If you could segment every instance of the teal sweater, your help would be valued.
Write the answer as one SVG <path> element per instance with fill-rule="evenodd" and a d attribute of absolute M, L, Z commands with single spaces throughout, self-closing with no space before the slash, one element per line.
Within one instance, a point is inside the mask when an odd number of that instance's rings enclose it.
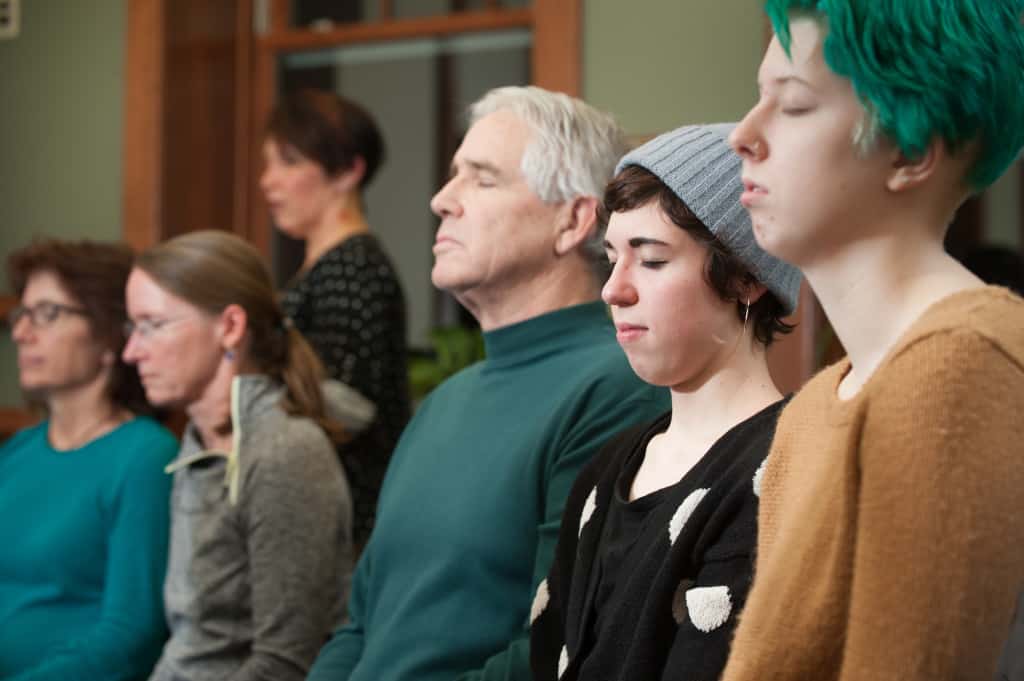
<path fill-rule="evenodd" d="M 175 455 L 178 445 L 171 434 L 150 418 L 137 418 L 75 450 L 56 451 L 47 440 L 48 421 L 17 433 L 0 448 L 0 680 L 11 681 L 107 681 L 145 678 L 158 657 L 165 634 L 161 593 L 167 558 L 170 477 L 162 469 Z"/>
<path fill-rule="evenodd" d="M 350 620 L 324 648 L 309 677 L 312 681 L 427 681 L 529 679 L 528 616 L 536 588 L 549 570 L 566 496 L 579 470 L 611 435 L 637 422 L 649 420 L 669 407 L 667 391 L 648 386 L 635 377 L 615 340 L 613 328 L 600 302 L 557 311 L 484 334 L 488 358 L 451 378 L 429 396 L 402 435 L 381 492 L 376 527 L 358 564 L 349 605 Z"/>

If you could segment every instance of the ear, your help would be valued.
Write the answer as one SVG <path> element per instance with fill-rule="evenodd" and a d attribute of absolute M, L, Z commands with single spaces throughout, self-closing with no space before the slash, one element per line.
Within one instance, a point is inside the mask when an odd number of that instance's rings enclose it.
<path fill-rule="evenodd" d="M 592 236 L 596 228 L 598 199 L 594 197 L 579 196 L 564 204 L 559 211 L 556 224 L 555 253 L 560 256 L 565 255 L 575 250 L 583 243 Z"/>
<path fill-rule="evenodd" d="M 356 156 L 348 168 L 339 172 L 331 181 L 332 186 L 340 194 L 347 194 L 358 189 L 366 171 L 366 163 L 364 158 L 360 156 Z"/>
<path fill-rule="evenodd" d="M 886 179 L 886 186 L 888 190 L 895 193 L 909 190 L 917 187 L 929 180 L 936 172 L 939 166 L 948 156 L 944 143 L 938 138 L 934 138 L 927 146 L 921 156 L 914 159 L 907 158 L 900 150 L 896 148 L 890 171 Z"/>
<path fill-rule="evenodd" d="M 244 308 L 237 304 L 230 304 L 220 313 L 216 327 L 221 347 L 225 351 L 237 351 L 241 347 L 247 332 L 247 314 Z"/>

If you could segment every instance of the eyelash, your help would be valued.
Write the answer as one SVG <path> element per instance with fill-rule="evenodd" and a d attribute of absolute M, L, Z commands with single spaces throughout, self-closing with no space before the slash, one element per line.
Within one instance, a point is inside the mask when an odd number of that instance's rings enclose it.
<path fill-rule="evenodd" d="M 646 268 L 655 270 L 659 269 L 668 262 L 664 260 L 642 260 L 641 265 Z"/>
<path fill-rule="evenodd" d="M 810 112 L 812 108 L 808 107 L 794 107 L 790 108 L 786 108 L 782 109 L 782 113 L 787 115 L 794 116 L 799 116 Z"/>

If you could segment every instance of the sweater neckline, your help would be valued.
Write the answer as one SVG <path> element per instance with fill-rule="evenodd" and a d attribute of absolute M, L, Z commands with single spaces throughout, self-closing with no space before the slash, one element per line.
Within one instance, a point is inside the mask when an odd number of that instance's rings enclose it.
<path fill-rule="evenodd" d="M 908 347 L 935 329 L 935 317 L 948 307 L 959 305 L 976 306 L 995 299 L 1014 295 L 1008 290 L 1000 286 L 989 285 L 979 288 L 973 288 L 956 292 L 942 298 L 929 305 L 889 349 L 871 374 L 863 383 L 855 394 L 845 399 L 839 397 L 839 385 L 853 367 L 848 354 L 825 370 L 832 372 L 828 380 L 829 398 L 834 408 L 845 414 L 851 413 L 869 392 L 878 375 L 884 372 L 885 368 Z"/>
<path fill-rule="evenodd" d="M 569 344 L 583 328 L 605 328 L 611 333 L 610 319 L 603 302 L 596 301 L 563 308 L 513 324 L 483 333 L 487 363 L 493 365 L 516 363 L 533 358 Z"/>
<path fill-rule="evenodd" d="M 131 417 L 120 423 L 115 427 L 97 436 L 78 446 L 65 449 L 59 449 L 53 446 L 49 438 L 49 428 L 50 422 L 48 418 L 36 426 L 40 429 L 43 444 L 47 452 L 56 456 L 68 456 L 92 449 L 98 446 L 106 447 L 106 440 L 115 434 L 120 432 L 127 426 L 142 417 L 138 415 L 132 415 Z"/>

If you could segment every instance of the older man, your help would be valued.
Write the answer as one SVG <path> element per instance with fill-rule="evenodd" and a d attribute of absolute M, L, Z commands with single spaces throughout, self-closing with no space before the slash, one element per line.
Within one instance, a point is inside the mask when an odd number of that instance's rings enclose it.
<path fill-rule="evenodd" d="M 578 471 L 612 434 L 666 410 L 667 395 L 637 380 L 615 340 L 615 332 L 599 299 L 601 265 L 596 210 L 603 187 L 624 149 L 622 132 L 611 118 L 580 101 L 532 87 L 493 90 L 471 108 L 471 126 L 451 165 L 451 178 L 430 203 L 442 220 L 434 247 L 433 284 L 451 292 L 480 320 L 488 358 L 447 380 L 422 405 L 399 442 L 380 497 L 377 524 L 355 573 L 348 622 L 325 647 L 310 676 L 315 681 L 424 681 L 462 679 L 530 679 L 527 626 L 535 590 L 549 569 L 566 495 Z"/>

